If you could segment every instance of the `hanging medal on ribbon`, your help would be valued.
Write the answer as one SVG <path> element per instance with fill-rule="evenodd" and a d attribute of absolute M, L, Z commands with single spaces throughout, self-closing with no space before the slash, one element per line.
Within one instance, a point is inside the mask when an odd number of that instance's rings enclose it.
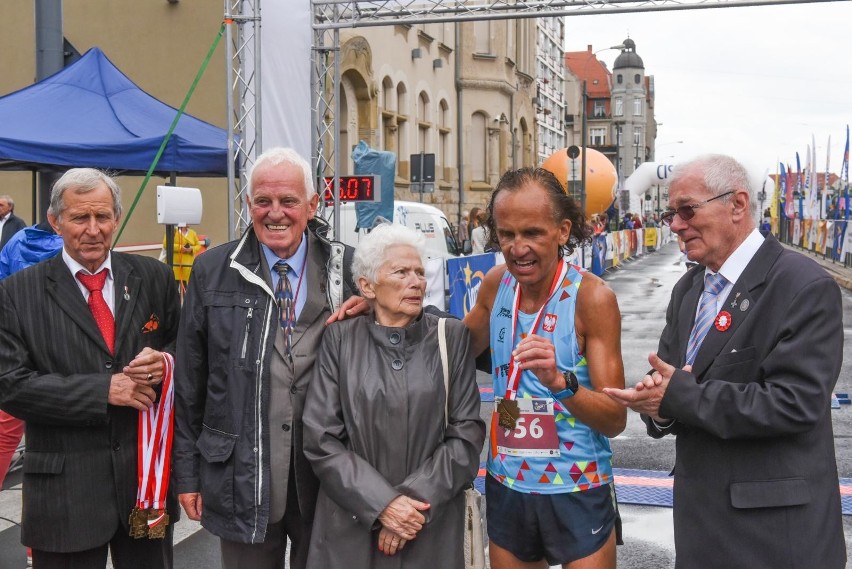
<path fill-rule="evenodd" d="M 517 400 L 517 392 L 522 371 L 514 358 L 510 358 L 506 391 L 503 398 L 498 402 L 496 409 L 497 422 L 503 429 L 514 430 L 521 413 Z M 547 305 L 553 295 L 565 278 L 568 271 L 568 264 L 561 258 L 558 266 L 547 297 L 538 312 L 529 333 L 531 335 L 536 333 Z M 518 315 L 521 297 L 521 283 L 516 284 L 511 317 L 512 321 L 512 346 L 514 350 L 518 325 Z"/>
<path fill-rule="evenodd" d="M 173 435 L 173 417 L 174 395 L 173 381 L 174 359 L 170 354 L 163 353 L 164 367 L 162 386 L 159 401 L 152 408 L 139 412 L 138 427 L 138 443 L 137 458 L 138 482 L 136 506 L 132 511 L 129 519 L 130 535 L 135 538 L 163 539 L 170 519 L 166 511 L 166 497 L 168 492 L 171 450 Z"/>

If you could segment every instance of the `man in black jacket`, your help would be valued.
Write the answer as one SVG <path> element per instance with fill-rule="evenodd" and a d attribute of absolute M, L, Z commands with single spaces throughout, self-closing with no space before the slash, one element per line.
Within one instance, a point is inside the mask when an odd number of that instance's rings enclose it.
<path fill-rule="evenodd" d="M 4 246 L 13 235 L 26 227 L 26 223 L 14 214 L 14 202 L 10 195 L 0 195 L 0 229 L 0 250 Z"/>
<path fill-rule="evenodd" d="M 755 226 L 755 195 L 743 166 L 728 156 L 708 155 L 678 166 L 670 179 L 669 208 L 660 218 L 684 241 L 688 258 L 698 263 L 674 287 L 658 349 L 649 359 L 654 370 L 631 390 L 603 389 L 609 396 L 641 413 L 650 437 L 676 436 L 676 460 L 674 472 L 674 531 L 677 568 L 723 569 L 734 567 L 845 567 L 846 557 L 829 401 L 841 368 L 844 336 L 840 290 L 832 278 L 811 259 L 782 247 L 772 235 L 759 232 Z"/>
<path fill-rule="evenodd" d="M 185 300 L 178 349 L 176 377 L 176 423 L 173 470 L 175 488 L 187 514 L 220 538 L 224 569 L 244 568 L 280 568 L 288 538 L 292 541 L 291 568 L 305 567 L 318 483 L 302 451 L 302 411 L 307 387 L 326 320 L 355 289 L 349 274 L 352 250 L 325 239 L 315 216 L 319 198 L 314 189 L 310 165 L 292 149 L 273 148 L 258 158 L 252 171 L 247 202 L 253 225 L 240 239 L 208 251 L 196 260 Z"/>

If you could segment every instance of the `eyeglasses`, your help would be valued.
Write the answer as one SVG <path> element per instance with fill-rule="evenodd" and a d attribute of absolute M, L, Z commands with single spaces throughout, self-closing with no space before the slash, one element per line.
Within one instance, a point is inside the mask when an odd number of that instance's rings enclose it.
<path fill-rule="evenodd" d="M 695 210 L 713 201 L 735 193 L 734 191 L 730 191 L 695 204 L 681 206 L 673 210 L 668 210 L 662 213 L 660 219 L 661 223 L 667 226 L 671 225 L 675 215 L 677 215 L 684 221 L 690 221 L 695 215 Z"/>

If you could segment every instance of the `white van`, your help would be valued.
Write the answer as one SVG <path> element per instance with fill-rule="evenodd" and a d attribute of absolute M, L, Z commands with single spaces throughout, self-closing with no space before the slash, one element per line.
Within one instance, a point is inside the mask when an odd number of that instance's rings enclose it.
<path fill-rule="evenodd" d="M 461 244 L 457 243 L 449 222 L 443 212 L 437 207 L 419 202 L 395 201 L 394 206 L 394 222 L 423 233 L 426 239 L 427 259 L 438 258 L 444 259 L 456 257 L 461 255 Z M 340 234 L 335 239 L 352 246 L 357 246 L 360 236 L 367 233 L 363 229 L 357 233 L 355 229 L 357 224 L 355 206 L 354 202 L 340 203 Z M 333 228 L 334 225 L 333 214 L 333 206 L 326 207 L 325 217 Z"/>

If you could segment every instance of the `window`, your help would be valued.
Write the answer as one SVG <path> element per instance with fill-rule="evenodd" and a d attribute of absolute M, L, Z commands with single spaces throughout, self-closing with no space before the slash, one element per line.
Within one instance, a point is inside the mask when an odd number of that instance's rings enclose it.
<path fill-rule="evenodd" d="M 438 154 L 436 160 L 438 167 L 437 178 L 445 180 L 449 180 L 448 170 L 450 163 L 450 157 L 449 136 L 450 132 L 449 123 L 449 106 L 446 100 L 442 99 L 439 105 L 439 145 Z"/>
<path fill-rule="evenodd" d="M 403 82 L 397 85 L 397 110 L 398 114 L 396 118 L 397 122 L 396 151 L 399 160 L 403 157 L 408 157 L 409 153 L 408 138 L 409 135 L 407 126 L 408 102 L 407 90 Z"/>
<path fill-rule="evenodd" d="M 641 75 L 639 74 L 635 74 L 634 79 L 635 84 L 640 84 L 641 80 Z"/>
<path fill-rule="evenodd" d="M 474 41 L 474 53 L 481 54 L 491 54 L 491 23 L 485 19 L 481 21 L 475 21 L 473 25 Z"/>
<path fill-rule="evenodd" d="M 642 99 L 633 99 L 633 115 L 636 116 L 642 116 L 643 112 L 642 111 L 643 103 Z"/>
<path fill-rule="evenodd" d="M 623 99 L 619 97 L 615 99 L 615 104 L 614 115 L 617 116 L 623 116 Z"/>
<path fill-rule="evenodd" d="M 594 105 L 593 118 L 605 118 L 606 114 L 605 103 L 601 100 L 595 100 Z"/>
<path fill-rule="evenodd" d="M 590 146 L 602 146 L 606 144 L 606 128 L 591 128 L 590 131 Z"/>
<path fill-rule="evenodd" d="M 429 135 L 431 121 L 430 120 L 431 116 L 429 105 L 429 98 L 426 92 L 422 91 L 419 96 L 417 113 L 418 119 L 418 151 L 428 153 L 430 144 Z"/>
<path fill-rule="evenodd" d="M 472 115 L 471 126 L 470 148 L 471 164 L 471 180 L 477 182 L 486 182 L 486 160 L 487 120 L 485 114 L 478 112 Z"/>
<path fill-rule="evenodd" d="M 637 146 L 644 146 L 644 141 L 643 132 L 641 127 L 635 127 L 633 133 L 633 144 Z"/>
<path fill-rule="evenodd" d="M 623 82 L 623 76 L 622 74 L 618 74 L 617 77 L 617 82 L 618 84 L 622 84 Z"/>

